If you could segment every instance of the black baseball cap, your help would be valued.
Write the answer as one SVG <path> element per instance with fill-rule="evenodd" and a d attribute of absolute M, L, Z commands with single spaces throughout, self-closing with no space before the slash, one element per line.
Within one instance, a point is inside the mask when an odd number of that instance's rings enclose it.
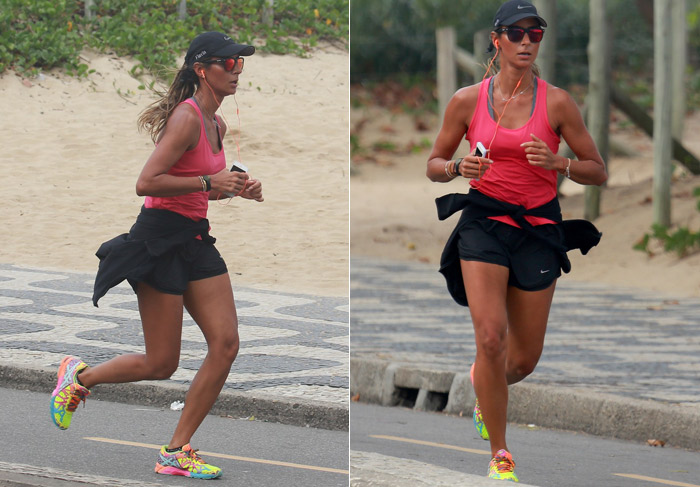
<path fill-rule="evenodd" d="M 522 0 L 510 0 L 501 5 L 494 18 L 494 27 L 505 26 L 511 25 L 525 18 L 535 18 L 542 28 L 547 26 L 546 21 L 538 15 L 536 8 L 532 3 Z"/>
<path fill-rule="evenodd" d="M 191 66 L 198 61 L 213 57 L 223 57 L 246 56 L 254 54 L 255 50 L 254 46 L 239 44 L 226 34 L 218 32 L 206 32 L 197 35 L 191 43 L 185 57 L 185 64 Z"/>

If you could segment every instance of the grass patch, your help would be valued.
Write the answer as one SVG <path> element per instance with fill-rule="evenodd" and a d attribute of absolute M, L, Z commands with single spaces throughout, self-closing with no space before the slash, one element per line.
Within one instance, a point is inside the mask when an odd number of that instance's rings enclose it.
<path fill-rule="evenodd" d="M 139 62 L 132 75 L 137 76 L 146 72 L 168 78 L 167 70 L 174 67 L 177 57 L 186 51 L 190 41 L 200 32 L 211 30 L 226 32 L 239 42 L 255 44 L 260 51 L 273 53 L 306 56 L 321 40 L 348 47 L 349 0 L 317 0 L 312 9 L 305 0 L 277 0 L 274 5 L 274 17 L 270 26 L 263 21 L 264 0 L 189 0 L 186 17 L 180 21 L 178 13 L 179 0 L 97 0 L 90 20 L 84 17 L 84 2 L 72 0 L 2 0 L 3 5 L 0 9 L 0 25 L 5 26 L 0 31 L 0 74 L 10 68 L 25 76 L 33 76 L 43 69 L 62 68 L 72 75 L 83 76 L 88 73 L 88 66 L 80 60 L 80 53 L 86 46 L 123 56 L 134 56 Z"/>

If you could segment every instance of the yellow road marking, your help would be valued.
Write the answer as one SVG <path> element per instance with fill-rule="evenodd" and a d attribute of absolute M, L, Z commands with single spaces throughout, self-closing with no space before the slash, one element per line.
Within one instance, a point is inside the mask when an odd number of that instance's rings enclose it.
<path fill-rule="evenodd" d="M 613 475 L 639 480 L 658 483 L 658 484 L 675 486 L 678 487 L 700 487 L 699 485 L 661 479 L 657 478 L 649 477 L 633 474 L 612 473 Z"/>
<path fill-rule="evenodd" d="M 426 441 L 385 435 L 370 435 L 370 437 L 374 438 L 415 444 L 459 451 L 484 455 L 491 455 L 490 451 L 466 448 L 442 443 L 438 443 Z"/>
<path fill-rule="evenodd" d="M 269 460 L 238 456 L 209 452 L 199 451 L 204 456 L 214 457 L 262 464 L 280 466 L 301 469 L 349 475 L 349 471 L 340 469 L 299 464 L 287 462 Z M 158 445 L 135 442 L 97 437 L 83 437 L 87 440 L 121 445 L 148 448 L 157 450 L 161 449 L 162 445 Z"/>

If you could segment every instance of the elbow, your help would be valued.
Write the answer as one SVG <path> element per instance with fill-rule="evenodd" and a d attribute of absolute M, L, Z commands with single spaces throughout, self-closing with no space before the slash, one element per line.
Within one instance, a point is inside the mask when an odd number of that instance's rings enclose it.
<path fill-rule="evenodd" d="M 135 189 L 137 195 L 140 196 L 148 196 L 146 184 L 142 181 L 139 179 L 136 184 Z"/>
<path fill-rule="evenodd" d="M 430 162 L 429 161 L 426 170 L 426 176 L 429 180 L 433 182 L 437 182 L 438 181 L 435 177 L 431 170 Z"/>

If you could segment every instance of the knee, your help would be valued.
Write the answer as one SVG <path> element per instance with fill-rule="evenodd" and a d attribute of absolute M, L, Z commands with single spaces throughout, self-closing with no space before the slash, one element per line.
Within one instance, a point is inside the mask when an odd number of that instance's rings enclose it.
<path fill-rule="evenodd" d="M 509 359 L 507 374 L 511 383 L 517 382 L 529 376 L 534 370 L 538 362 L 539 356 L 520 356 L 513 359 Z"/>
<path fill-rule="evenodd" d="M 230 364 L 232 364 L 235 360 L 239 351 L 240 345 L 239 335 L 237 331 L 233 331 L 219 338 L 210 346 L 210 350 L 221 359 Z"/>
<path fill-rule="evenodd" d="M 534 370 L 537 364 L 537 360 L 525 359 L 514 362 L 510 365 L 508 373 L 513 376 L 521 380 L 530 375 Z"/>
<path fill-rule="evenodd" d="M 483 353 L 484 357 L 490 360 L 495 360 L 503 358 L 506 350 L 506 334 L 500 331 L 492 328 L 487 328 L 478 334 L 476 339 L 477 351 Z"/>
<path fill-rule="evenodd" d="M 170 359 L 148 362 L 147 360 L 147 376 L 153 380 L 165 380 L 170 378 L 177 370 L 179 363 L 179 358 L 173 358 L 175 359 Z"/>

